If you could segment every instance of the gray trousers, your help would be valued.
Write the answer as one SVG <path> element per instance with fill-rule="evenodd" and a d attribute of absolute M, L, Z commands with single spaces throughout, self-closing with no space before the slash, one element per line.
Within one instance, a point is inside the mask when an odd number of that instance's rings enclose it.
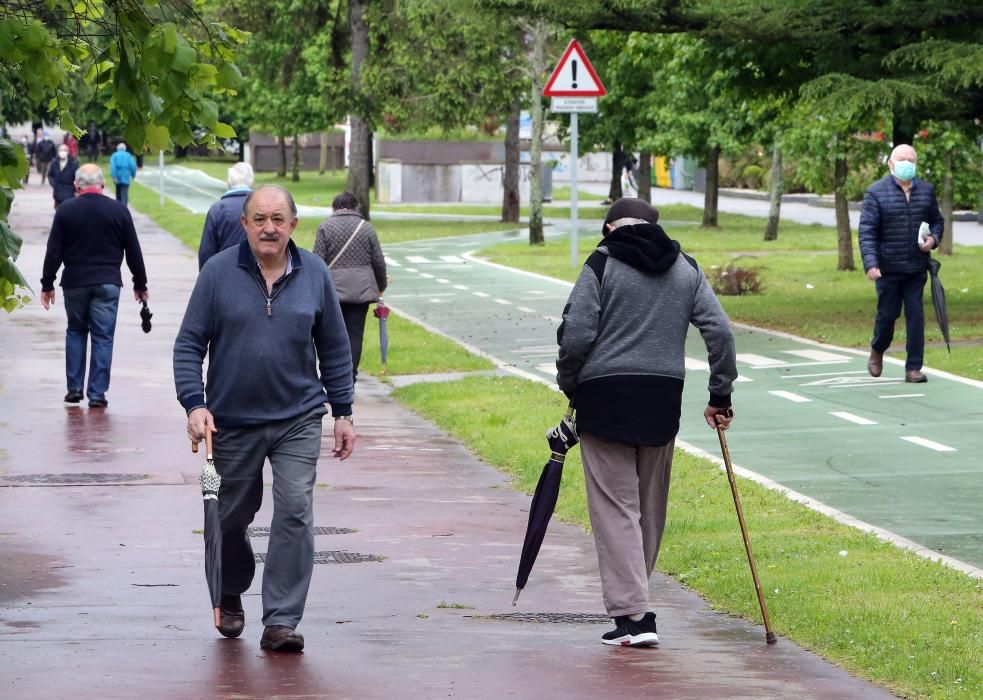
<path fill-rule="evenodd" d="M 262 467 L 268 458 L 272 467 L 274 508 L 262 585 L 263 621 L 264 626 L 281 625 L 296 628 L 302 618 L 313 570 L 314 537 L 313 532 L 313 489 L 322 436 L 322 418 L 327 412 L 322 405 L 295 418 L 242 428 L 219 428 L 214 437 L 213 452 L 217 470 L 222 479 L 219 495 L 223 540 L 222 545 L 223 595 L 240 595 L 248 589 L 255 573 L 256 563 L 247 530 L 261 506 L 263 497 Z"/>
<path fill-rule="evenodd" d="M 674 441 L 664 446 L 655 447 L 608 442 L 590 434 L 581 434 L 581 453 L 584 466 L 588 505 L 598 558 L 604 604 L 611 617 L 644 613 L 652 609 L 649 598 L 649 578 L 657 558 L 665 525 Z"/>

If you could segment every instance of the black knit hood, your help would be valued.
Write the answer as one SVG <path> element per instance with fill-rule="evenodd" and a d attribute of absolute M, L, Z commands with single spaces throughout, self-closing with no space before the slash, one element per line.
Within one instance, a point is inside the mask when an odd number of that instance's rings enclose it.
<path fill-rule="evenodd" d="M 659 224 L 637 224 L 617 228 L 602 239 L 598 246 L 599 251 L 606 249 L 609 256 L 645 273 L 662 273 L 671 268 L 680 252 L 680 246 L 678 242 L 669 238 Z"/>

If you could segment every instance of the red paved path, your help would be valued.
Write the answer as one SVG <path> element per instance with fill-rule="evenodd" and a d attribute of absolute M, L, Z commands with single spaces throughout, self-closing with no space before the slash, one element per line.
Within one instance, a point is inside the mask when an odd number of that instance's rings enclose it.
<path fill-rule="evenodd" d="M 169 352 L 197 269 L 194 255 L 144 217 L 136 217 L 149 271 L 154 330 L 148 337 L 139 330 L 138 305 L 122 303 L 108 411 L 63 406 L 63 306 L 44 313 L 38 304 L 0 319 L 3 359 L 0 375 L 0 698 L 639 698 L 852 698 L 891 697 L 785 641 L 768 648 L 761 628 L 708 611 L 701 599 L 658 574 L 652 581 L 663 645 L 655 650 L 613 649 L 598 642 L 607 625 L 518 623 L 489 620 L 486 616 L 514 612 L 602 612 L 591 538 L 575 527 L 553 524 L 532 580 L 517 609 L 509 605 L 529 497 L 511 491 L 506 479 L 429 424 L 395 404 L 380 383 L 368 379 L 358 385 L 356 411 L 359 442 L 355 455 L 344 464 L 322 458 L 316 493 L 316 525 L 357 529 L 356 533 L 317 536 L 317 548 L 382 555 L 383 563 L 317 565 L 302 630 L 308 645 L 303 655 L 277 655 L 258 650 L 260 603 L 255 588 L 246 599 L 247 627 L 241 640 L 223 640 L 213 631 L 202 570 L 201 499 L 195 480 L 201 459 L 188 451 L 182 411 L 173 397 Z M 39 276 L 50 213 L 49 193 L 35 186 L 18 195 L 11 221 L 26 242 L 19 264 L 34 285 Z M 147 475 L 140 480 L 96 485 L 25 485 L 24 475 L 56 475 L 77 483 L 87 474 Z M 267 502 L 255 525 L 269 525 Z M 440 602 L 465 605 L 467 609 L 439 609 Z"/>

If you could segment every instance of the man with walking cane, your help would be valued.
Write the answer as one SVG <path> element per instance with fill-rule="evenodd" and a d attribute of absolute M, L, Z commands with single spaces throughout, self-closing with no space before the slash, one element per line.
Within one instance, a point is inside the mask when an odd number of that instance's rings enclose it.
<path fill-rule="evenodd" d="M 589 510 L 598 556 L 604 604 L 616 627 L 601 637 L 604 644 L 627 646 L 657 646 L 656 616 L 649 599 L 649 578 L 657 558 L 665 524 L 674 442 L 679 426 L 685 366 L 685 340 L 690 323 L 698 328 L 707 347 L 710 373 L 709 400 L 703 416 L 711 428 L 727 429 L 732 421 L 731 395 L 737 375 L 734 341 L 730 324 L 700 267 L 657 225 L 658 211 L 640 198 L 621 198 L 610 208 L 602 226 L 603 240 L 589 257 L 569 297 L 558 333 L 557 383 L 576 407 Z"/>
<path fill-rule="evenodd" d="M 263 626 L 260 648 L 276 651 L 301 651 L 305 640 L 296 629 L 303 615 L 314 564 L 313 492 L 327 402 L 333 414 L 334 457 L 345 460 L 354 449 L 352 365 L 347 336 L 330 273 L 321 259 L 289 240 L 298 223 L 296 204 L 286 189 L 268 185 L 252 191 L 246 198 L 241 221 L 247 240 L 212 257 L 199 274 L 174 347 L 174 375 L 178 398 L 188 415 L 187 433 L 194 443 L 214 432 L 214 464 L 222 480 L 217 497 L 220 509 L 222 592 L 217 629 L 226 637 L 239 637 L 246 621 L 240 596 L 251 586 L 256 564 L 247 531 L 264 498 L 263 465 L 268 458 L 272 468 L 274 509 L 262 586 Z M 208 356 L 207 386 L 202 381 L 202 365 Z"/>

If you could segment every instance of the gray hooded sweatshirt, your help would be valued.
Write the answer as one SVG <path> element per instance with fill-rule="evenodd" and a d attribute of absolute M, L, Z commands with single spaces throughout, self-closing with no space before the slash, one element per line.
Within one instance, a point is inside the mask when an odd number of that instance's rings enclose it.
<path fill-rule="evenodd" d="M 578 429 L 607 440 L 627 444 L 659 446 L 669 443 L 678 432 L 685 367 L 685 340 L 690 323 L 698 328 L 707 347 L 710 369 L 709 404 L 721 408 L 730 407 L 733 384 L 737 376 L 734 342 L 729 321 L 696 261 L 681 252 L 678 242 L 671 240 L 657 223 L 620 227 L 605 237 L 587 261 L 569 297 L 558 333 L 557 383 L 576 405 Z"/>

